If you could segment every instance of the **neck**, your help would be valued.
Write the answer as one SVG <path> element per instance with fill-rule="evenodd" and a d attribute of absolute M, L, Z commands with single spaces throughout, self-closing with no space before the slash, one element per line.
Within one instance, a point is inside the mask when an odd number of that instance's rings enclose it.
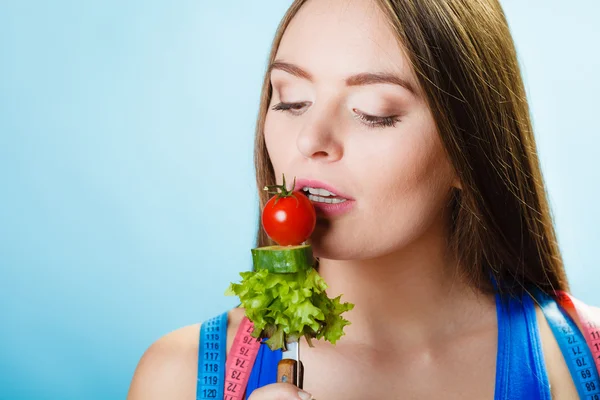
<path fill-rule="evenodd" d="M 358 260 L 342 260 L 320 259 L 319 272 L 329 287 L 326 292 L 330 298 L 342 295 L 341 300 L 355 304 L 354 310 L 341 314 L 352 323 L 345 327 L 346 336 L 341 338 L 341 343 L 366 345 L 384 348 L 421 345 L 449 336 L 481 328 L 495 322 L 495 304 L 493 296 L 483 294 L 466 281 L 455 258 L 447 254 L 445 237 L 437 232 L 431 232 L 399 251 L 376 259 Z"/>

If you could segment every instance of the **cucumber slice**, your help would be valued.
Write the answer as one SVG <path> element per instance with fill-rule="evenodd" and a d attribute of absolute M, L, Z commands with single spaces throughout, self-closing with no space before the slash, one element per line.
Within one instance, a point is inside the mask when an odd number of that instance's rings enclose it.
<path fill-rule="evenodd" d="M 279 273 L 295 273 L 300 271 L 304 271 L 310 268 L 314 265 L 314 260 L 312 252 L 312 248 L 310 244 L 304 244 L 295 246 L 279 246 L 279 245 L 260 247 L 251 250 L 255 270 L 260 270 L 265 269 L 270 272 Z"/>

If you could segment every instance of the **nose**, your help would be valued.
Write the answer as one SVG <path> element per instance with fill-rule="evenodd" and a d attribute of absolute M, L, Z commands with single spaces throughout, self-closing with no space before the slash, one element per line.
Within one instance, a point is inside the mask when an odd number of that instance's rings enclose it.
<path fill-rule="evenodd" d="M 330 115 L 328 119 L 325 115 L 322 119 L 314 118 L 306 124 L 297 136 L 297 147 L 301 154 L 306 158 L 325 163 L 339 161 L 343 155 L 343 144 L 339 134 L 336 130 L 334 118 Z"/>

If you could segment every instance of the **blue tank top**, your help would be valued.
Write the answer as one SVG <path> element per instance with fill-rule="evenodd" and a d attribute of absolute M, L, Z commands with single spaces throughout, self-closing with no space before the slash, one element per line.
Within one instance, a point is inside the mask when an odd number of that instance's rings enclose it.
<path fill-rule="evenodd" d="M 498 325 L 498 341 L 495 392 L 495 400 L 513 400 L 517 399 L 538 400 L 551 400 L 550 386 L 545 367 L 541 343 L 533 301 L 529 295 L 525 295 L 521 298 L 506 298 L 496 294 L 496 305 Z M 267 345 L 262 344 L 260 348 L 250 376 L 246 392 L 246 400 L 255 389 L 276 382 L 277 366 L 282 356 L 281 350 L 271 351 Z"/>

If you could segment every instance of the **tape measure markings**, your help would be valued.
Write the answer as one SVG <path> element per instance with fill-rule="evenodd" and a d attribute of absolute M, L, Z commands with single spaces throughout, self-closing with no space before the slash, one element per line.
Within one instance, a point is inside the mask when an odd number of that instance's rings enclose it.
<path fill-rule="evenodd" d="M 210 319 L 203 323 L 200 330 L 200 347 L 199 351 L 198 376 L 196 395 L 196 400 L 213 399 L 222 399 L 224 389 L 223 384 L 225 373 L 225 360 L 227 325 L 227 319 L 228 313 L 226 312 L 218 316 Z"/>
<path fill-rule="evenodd" d="M 559 308 L 558 303 L 540 290 L 536 290 L 536 297 L 540 304 L 542 311 L 545 315 L 558 343 L 571 374 L 581 399 L 592 400 L 600 400 L 600 379 L 598 375 L 598 371 L 595 367 L 591 350 L 585 342 L 586 341 L 573 320 Z"/>
<path fill-rule="evenodd" d="M 226 367 L 225 390 L 225 400 L 243 400 L 243 396 L 246 389 L 253 365 L 254 365 L 260 346 L 260 341 L 251 336 L 255 325 L 246 317 L 244 317 L 239 327 L 227 360 Z"/>
<path fill-rule="evenodd" d="M 572 311 L 574 315 L 576 315 L 580 321 L 585 339 L 591 351 L 597 370 L 600 371 L 600 327 L 590 318 L 587 305 L 578 300 L 565 291 L 556 291 L 557 299 L 560 304 L 564 309 Z"/>

